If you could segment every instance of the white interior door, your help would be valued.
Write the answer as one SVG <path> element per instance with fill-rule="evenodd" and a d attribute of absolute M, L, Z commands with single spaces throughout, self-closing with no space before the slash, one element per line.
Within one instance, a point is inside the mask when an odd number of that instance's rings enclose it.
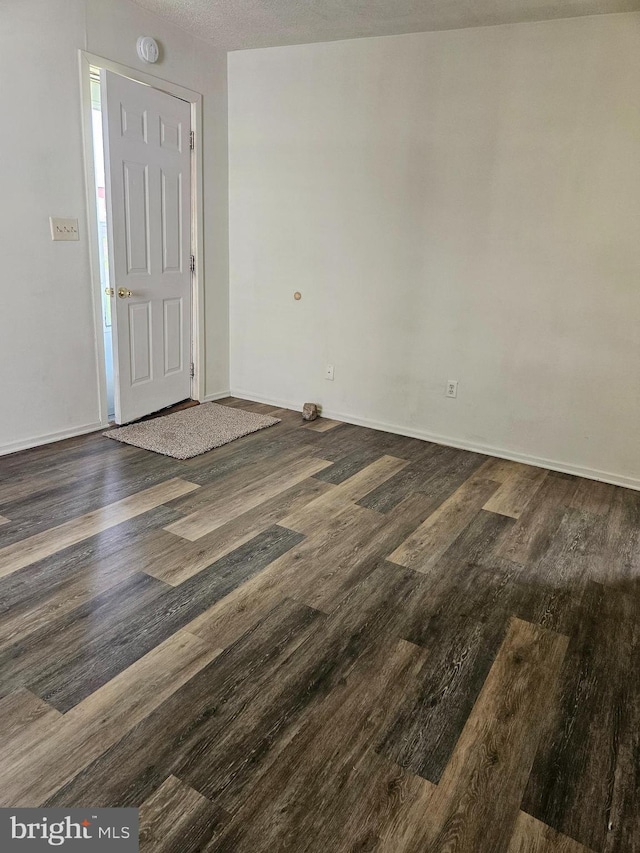
<path fill-rule="evenodd" d="M 107 208 L 109 233 L 116 423 L 126 423 L 190 397 L 191 337 L 191 255 L 190 103 L 103 69 L 101 73 L 102 82 Z"/>

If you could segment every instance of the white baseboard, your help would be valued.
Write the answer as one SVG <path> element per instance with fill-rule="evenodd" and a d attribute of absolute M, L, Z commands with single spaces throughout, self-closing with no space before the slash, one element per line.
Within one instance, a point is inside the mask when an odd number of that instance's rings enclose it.
<path fill-rule="evenodd" d="M 239 390 L 233 390 L 228 393 L 233 397 L 259 403 L 263 403 L 274 407 L 287 409 L 301 413 L 303 404 L 273 397 L 266 397 L 261 395 Z M 331 415 L 327 415 L 322 408 L 322 416 L 329 417 L 334 417 Z"/>
<path fill-rule="evenodd" d="M 397 424 L 392 424 L 334 411 L 322 407 L 322 416 L 347 423 L 461 449 L 480 453 L 558 472 L 565 473 L 640 491 L 640 479 L 619 474 L 584 467 L 572 464 L 530 455 L 506 449 L 470 442 L 457 438 L 430 433 L 425 430 L 416 429 Z M 233 396 L 278 407 L 301 411 L 302 403 L 271 398 L 240 389 L 234 389 L 229 393 Z"/>
<path fill-rule="evenodd" d="M 109 426 L 109 421 L 102 423 L 96 422 L 68 430 L 52 433 L 2 445 L 0 445 L 0 456 L 6 455 L 29 449 L 35 447 L 47 444 L 105 429 Z M 215 401 L 231 395 L 228 390 L 214 393 L 206 396 L 201 402 Z"/>
<path fill-rule="evenodd" d="M 103 423 L 97 422 L 93 422 L 73 429 L 52 433 L 2 445 L 0 447 L 0 456 L 14 453 L 35 447 L 75 437 L 108 428 L 108 422 Z"/>
<path fill-rule="evenodd" d="M 200 402 L 204 403 L 205 402 L 210 402 L 225 398 L 231 396 L 231 392 L 227 390 L 227 391 L 214 392 L 213 394 L 205 395 Z"/>

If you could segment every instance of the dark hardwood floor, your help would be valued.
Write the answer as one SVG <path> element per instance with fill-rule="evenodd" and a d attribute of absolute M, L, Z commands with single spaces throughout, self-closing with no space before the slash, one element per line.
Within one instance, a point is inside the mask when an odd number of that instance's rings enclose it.
<path fill-rule="evenodd" d="M 302 424 L 299 414 L 277 409 L 281 424 L 185 462 L 91 435 L 0 459 L 0 806 L 140 806 L 142 851 L 181 853 L 312 853 L 424 853 L 640 853 L 640 493 L 425 442 L 329 421 Z M 229 398 L 225 404 L 271 414 L 272 407 Z"/>

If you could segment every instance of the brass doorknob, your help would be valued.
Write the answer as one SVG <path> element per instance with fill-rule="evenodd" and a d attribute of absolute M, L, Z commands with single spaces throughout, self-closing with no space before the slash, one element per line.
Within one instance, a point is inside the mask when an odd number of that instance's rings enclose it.
<path fill-rule="evenodd" d="M 114 294 L 114 289 L 110 287 L 106 287 L 104 290 L 104 293 L 108 296 L 113 296 Z"/>
<path fill-rule="evenodd" d="M 118 297 L 121 298 L 128 298 L 132 296 L 132 291 L 121 286 L 118 290 Z"/>

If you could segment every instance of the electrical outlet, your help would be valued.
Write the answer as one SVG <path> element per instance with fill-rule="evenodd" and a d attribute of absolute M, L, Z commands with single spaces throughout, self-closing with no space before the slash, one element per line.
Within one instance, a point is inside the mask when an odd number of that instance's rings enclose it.
<path fill-rule="evenodd" d="M 446 388 L 446 396 L 450 398 L 457 398 L 458 380 L 448 380 Z"/>
<path fill-rule="evenodd" d="M 330 364 L 329 363 L 326 367 L 325 374 L 325 379 L 331 381 L 335 380 L 334 379 L 334 365 Z"/>
<path fill-rule="evenodd" d="M 57 241 L 79 241 L 78 219 L 67 219 L 54 217 L 50 217 L 50 225 L 52 240 Z"/>

